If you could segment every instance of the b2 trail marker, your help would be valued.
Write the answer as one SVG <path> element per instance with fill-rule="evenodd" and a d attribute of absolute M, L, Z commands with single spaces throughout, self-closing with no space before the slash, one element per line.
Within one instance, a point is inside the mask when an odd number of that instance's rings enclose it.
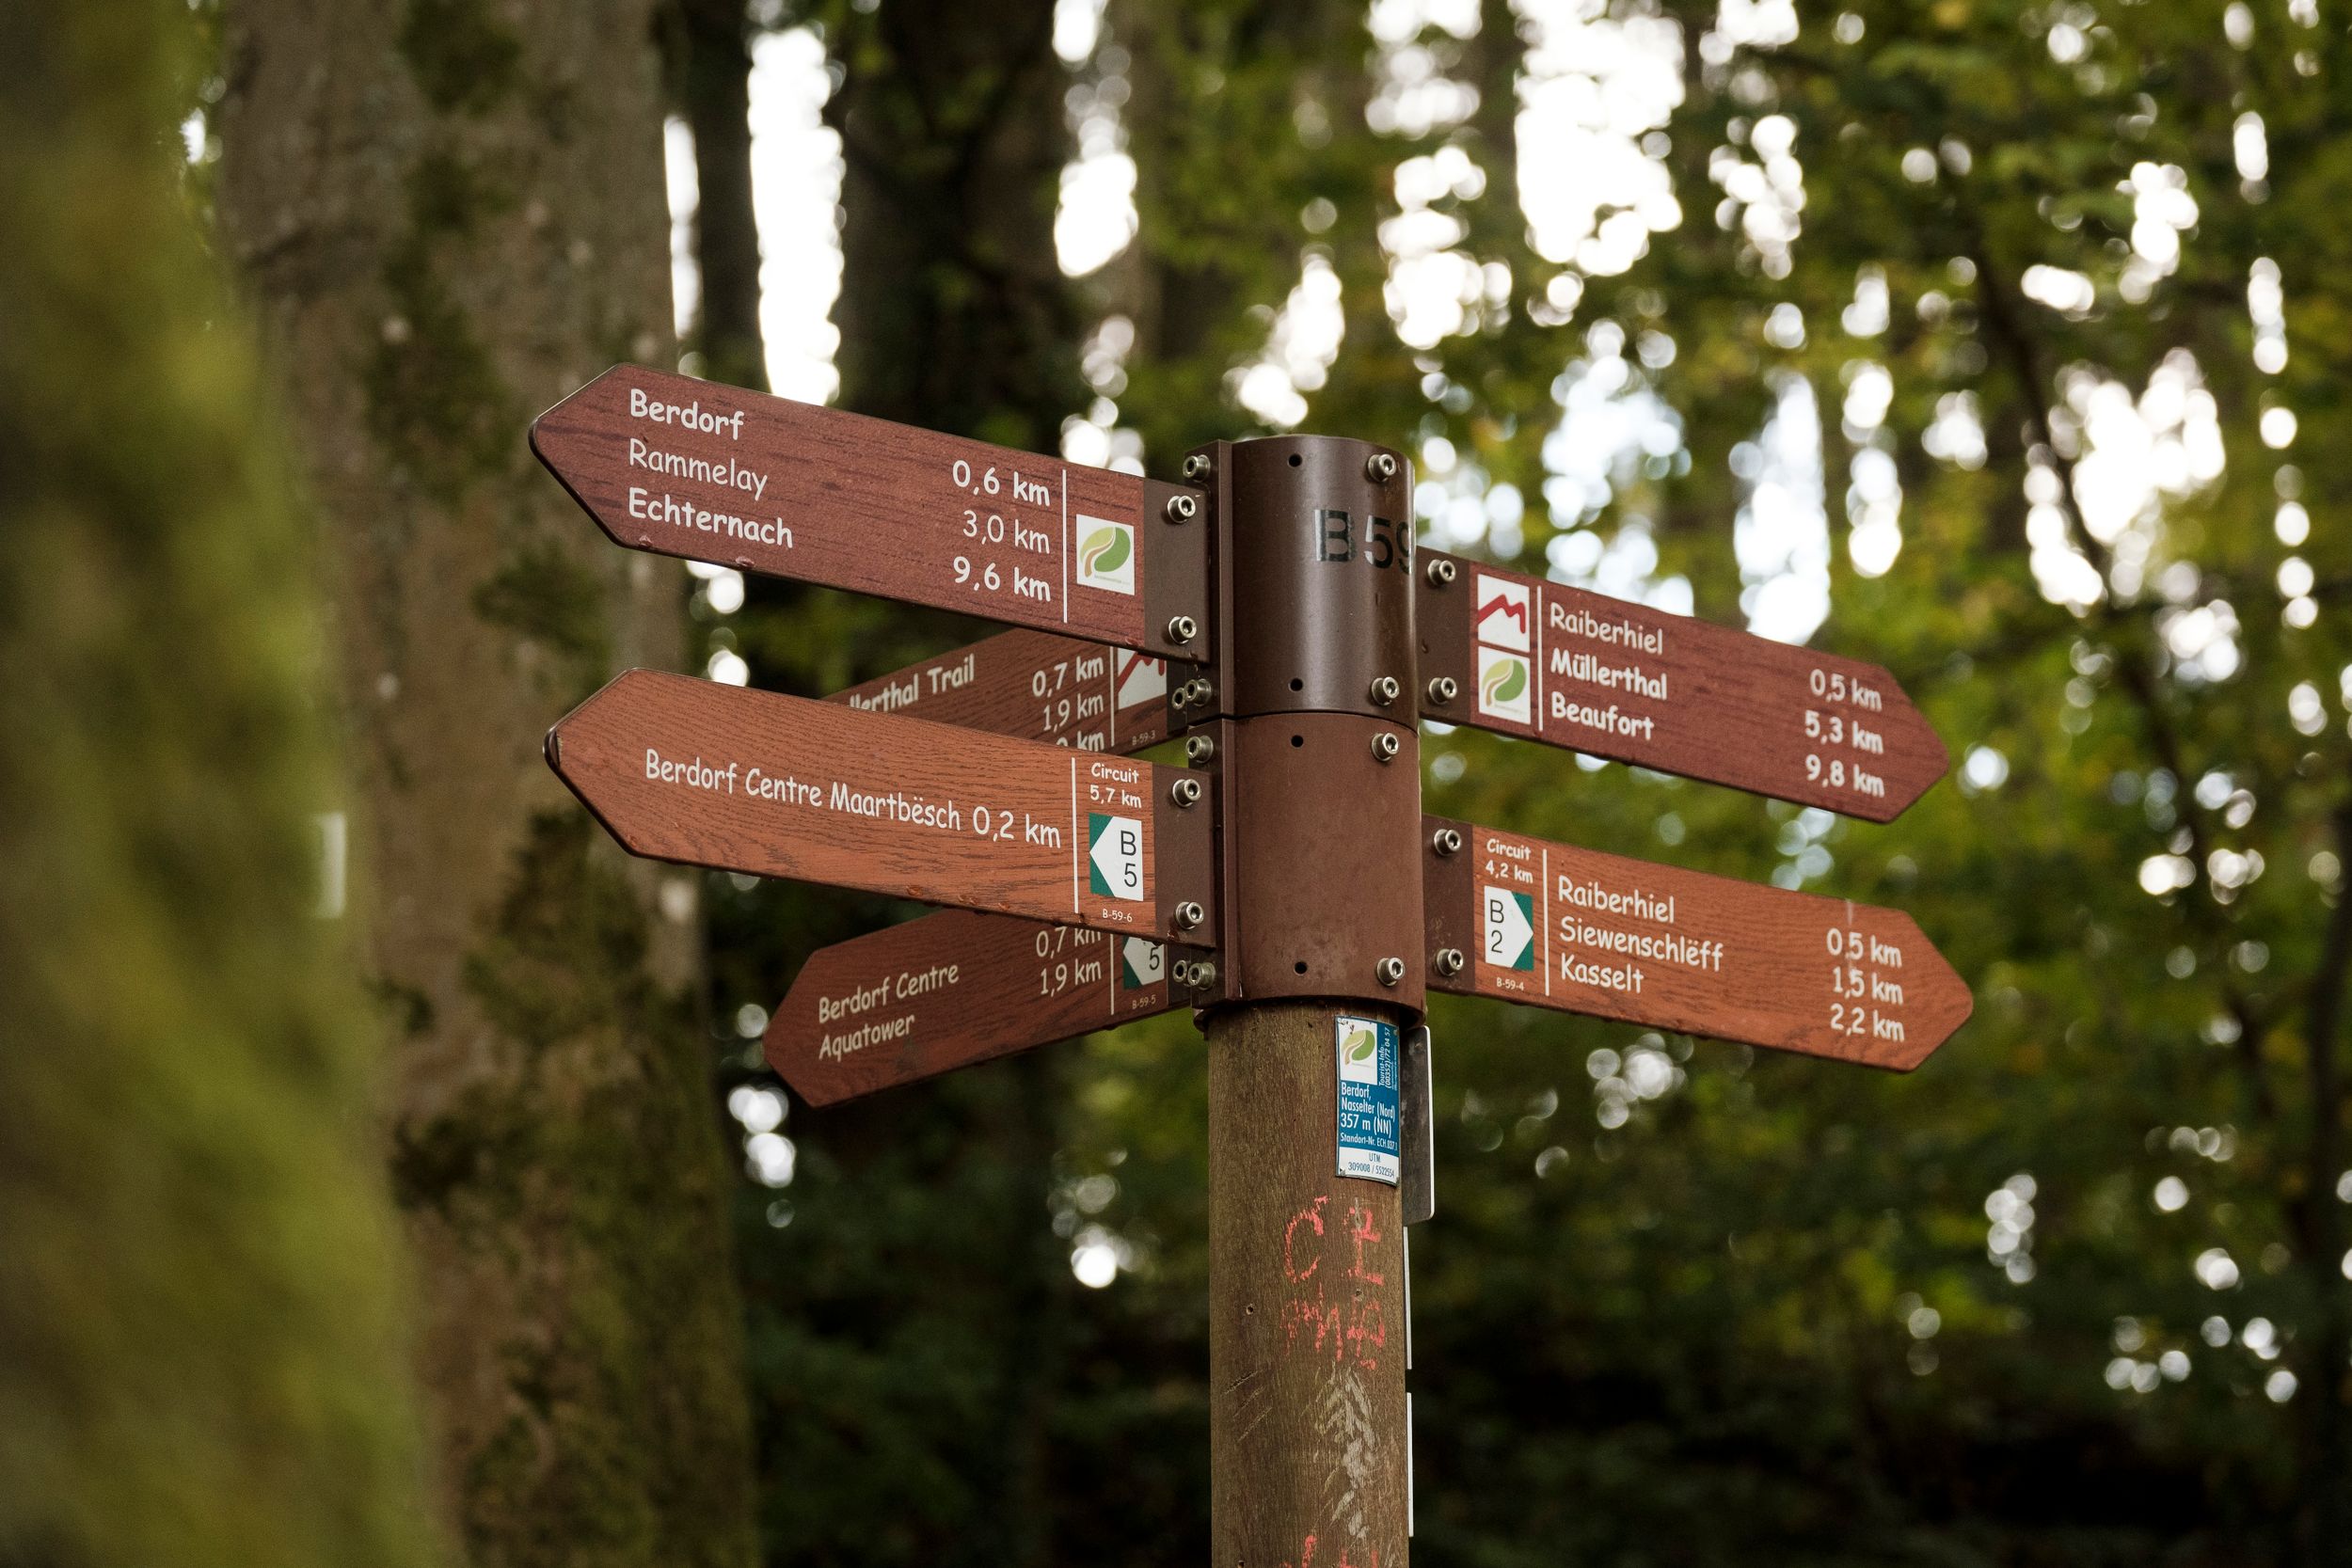
<path fill-rule="evenodd" d="M 1426 909 L 1434 952 L 1433 988 L 1899 1070 L 1914 1068 L 1964 1022 L 1972 1007 L 1968 990 L 1906 914 L 1821 895 L 1783 891 L 1428 816 L 1422 836 L 1429 861 Z"/>
<path fill-rule="evenodd" d="M 607 372 L 541 416 L 531 428 L 532 451 L 612 540 L 627 546 L 913 602 L 1176 657 L 1197 657 L 1203 644 L 1205 576 L 1202 529 L 1185 522 L 1198 499 L 1180 487 L 627 364 Z M 1191 618 L 1193 637 L 1173 637 L 1181 617 Z"/>
<path fill-rule="evenodd" d="M 1417 607 L 1422 718 L 1535 738 L 1560 747 L 1878 821 L 1890 821 L 1946 773 L 1949 761 L 1944 745 L 1891 675 L 1881 668 L 1451 556 L 1426 552 Z"/>
<path fill-rule="evenodd" d="M 1168 485 L 625 365 L 585 387 L 533 425 L 533 449 L 612 537 L 623 545 L 992 617 L 1017 628 L 815 702 L 639 671 L 623 674 L 548 733 L 549 763 L 628 850 L 681 863 L 821 881 L 952 907 L 812 954 L 769 1023 L 767 1059 L 802 1099 L 821 1106 L 1187 1006 L 1208 1037 L 1213 1556 L 1218 1561 L 1407 1564 L 1411 1481 L 1405 1226 L 1434 1212 L 1428 989 L 1891 1069 L 1914 1069 L 1969 1016 L 1969 991 L 1907 914 L 1646 863 L 1422 814 L 1418 721 L 1470 725 L 1875 820 L 1891 819 L 1943 775 L 1947 751 L 1887 671 L 1416 547 L 1409 468 L 1395 451 L 1341 437 L 1275 437 L 1197 449 Z M 1179 737 L 1188 768 L 1122 755 Z"/>

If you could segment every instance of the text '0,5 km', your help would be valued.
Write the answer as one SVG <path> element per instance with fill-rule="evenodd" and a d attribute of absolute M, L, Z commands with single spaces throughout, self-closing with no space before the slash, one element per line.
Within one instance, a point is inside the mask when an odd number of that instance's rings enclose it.
<path fill-rule="evenodd" d="M 533 451 L 610 537 L 628 546 L 970 613 L 1123 647 L 1179 653 L 1147 588 L 1155 531 L 1147 526 L 1147 483 L 1139 478 L 627 364 L 609 371 L 541 416 L 531 429 Z M 1198 617 L 1206 578 L 1174 607 Z M 1169 560 L 1164 572 L 1199 576 L 1197 563 Z"/>
<path fill-rule="evenodd" d="M 556 725 L 546 742 L 550 765 L 612 834 L 634 854 L 723 870 L 821 882 L 931 902 L 1135 934 L 1181 936 L 1213 918 L 1208 808 L 1175 804 L 1172 794 L 1201 801 L 1206 780 L 1181 769 L 638 670 L 621 675 Z M 1204 788 L 1170 789 L 1183 777 Z"/>
<path fill-rule="evenodd" d="M 1942 741 L 1886 670 L 1871 665 L 1430 551 L 1417 604 L 1424 675 L 1439 677 L 1424 689 L 1423 717 L 1536 738 L 1565 748 L 1878 821 L 1891 820 L 1944 775 L 1949 759 Z"/>
<path fill-rule="evenodd" d="M 1432 987 L 1764 1047 L 1899 1069 L 1914 1068 L 1955 1032 L 1973 1010 L 1969 990 L 1908 915 L 1893 910 L 1746 883 L 1430 816 L 1426 907 L 1433 947 L 1466 960 L 1432 974 Z"/>

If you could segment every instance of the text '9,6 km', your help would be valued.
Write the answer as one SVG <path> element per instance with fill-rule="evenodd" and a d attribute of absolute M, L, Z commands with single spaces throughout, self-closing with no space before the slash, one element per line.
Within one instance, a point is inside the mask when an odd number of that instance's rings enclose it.
<path fill-rule="evenodd" d="M 540 417 L 532 428 L 532 450 L 609 535 L 623 546 L 954 610 L 1129 648 L 1156 645 L 1146 630 L 1144 485 L 1141 479 L 626 364 L 606 372 Z"/>

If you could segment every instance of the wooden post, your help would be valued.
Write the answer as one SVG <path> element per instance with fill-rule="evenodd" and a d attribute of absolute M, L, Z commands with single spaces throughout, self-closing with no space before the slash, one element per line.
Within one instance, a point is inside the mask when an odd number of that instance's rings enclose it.
<path fill-rule="evenodd" d="M 1407 1561 L 1409 1445 L 1406 1407 L 1404 1244 L 1398 1187 L 1335 1175 L 1336 1017 L 1371 1010 L 1309 1001 L 1236 1006 L 1208 1015 L 1211 1223 L 1212 1533 L 1214 1568 L 1404 1568 Z"/>

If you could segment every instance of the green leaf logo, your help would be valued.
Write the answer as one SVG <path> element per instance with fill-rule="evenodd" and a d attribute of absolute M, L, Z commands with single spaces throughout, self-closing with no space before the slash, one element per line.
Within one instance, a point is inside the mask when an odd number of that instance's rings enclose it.
<path fill-rule="evenodd" d="M 1487 672 L 1481 701 L 1489 707 L 1515 703 L 1525 690 L 1528 683 L 1527 665 L 1518 659 L 1508 659 L 1497 663 Z"/>
<path fill-rule="evenodd" d="M 1346 1043 L 1345 1052 L 1346 1059 L 1352 1062 L 1363 1062 L 1371 1059 L 1375 1050 L 1375 1040 L 1374 1033 L 1368 1030 L 1358 1030 L 1351 1033 Z"/>
<path fill-rule="evenodd" d="M 1127 530 L 1106 526 L 1089 535 L 1081 545 L 1081 573 L 1087 576 L 1105 575 L 1116 572 L 1128 559 L 1132 546 Z"/>

